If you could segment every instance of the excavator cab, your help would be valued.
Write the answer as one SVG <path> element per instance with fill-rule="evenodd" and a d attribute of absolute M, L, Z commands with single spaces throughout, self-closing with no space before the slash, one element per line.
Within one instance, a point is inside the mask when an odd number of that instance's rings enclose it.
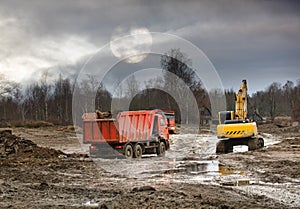
<path fill-rule="evenodd" d="M 218 116 L 219 124 L 223 124 L 226 122 L 224 121 L 233 120 L 234 118 L 234 111 L 222 111 L 218 113 Z"/>

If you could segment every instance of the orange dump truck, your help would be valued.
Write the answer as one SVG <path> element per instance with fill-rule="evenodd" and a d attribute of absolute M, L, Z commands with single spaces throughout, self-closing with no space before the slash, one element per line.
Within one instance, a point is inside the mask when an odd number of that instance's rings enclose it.
<path fill-rule="evenodd" d="M 111 151 L 120 153 L 124 155 L 128 158 L 141 158 L 143 154 L 156 154 L 160 155 L 164 154 L 165 150 L 169 149 L 169 134 L 165 116 L 163 112 L 158 110 L 141 110 L 139 111 L 125 111 L 118 114 L 116 119 L 97 119 L 97 114 L 93 113 L 85 113 L 82 118 L 83 120 L 83 143 L 87 144 L 91 144 L 90 149 L 90 155 L 94 157 L 100 156 L 104 156 Z"/>
<path fill-rule="evenodd" d="M 175 126 L 176 128 L 175 119 L 175 112 L 171 110 L 163 110 L 164 113 L 166 117 L 167 121 L 168 129 L 170 134 L 174 134 L 175 132 Z"/>

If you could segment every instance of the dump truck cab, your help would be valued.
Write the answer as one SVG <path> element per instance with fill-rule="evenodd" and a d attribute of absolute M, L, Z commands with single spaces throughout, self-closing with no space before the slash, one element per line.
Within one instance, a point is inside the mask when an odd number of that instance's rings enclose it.
<path fill-rule="evenodd" d="M 152 136 L 154 137 L 158 137 L 166 139 L 170 139 L 169 138 L 168 124 L 166 123 L 166 119 L 164 115 L 159 113 L 155 114 L 155 115 L 153 127 Z"/>
<path fill-rule="evenodd" d="M 175 133 L 176 126 L 175 119 L 175 112 L 171 110 L 163 110 L 164 113 L 166 117 L 166 122 L 168 126 L 169 133 L 173 134 L 174 133 Z"/>

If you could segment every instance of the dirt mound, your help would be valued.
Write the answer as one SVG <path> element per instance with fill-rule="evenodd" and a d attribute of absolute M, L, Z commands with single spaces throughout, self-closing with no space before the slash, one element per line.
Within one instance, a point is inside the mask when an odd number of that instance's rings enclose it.
<path fill-rule="evenodd" d="M 11 127 L 11 124 L 7 122 L 4 120 L 0 120 L 0 128 L 4 128 Z"/>
<path fill-rule="evenodd" d="M 299 125 L 295 126 L 283 127 L 279 127 L 275 124 L 262 124 L 258 126 L 259 133 L 260 132 L 268 133 L 272 134 L 276 134 L 291 133 L 296 133 L 300 132 L 300 127 Z"/>
<path fill-rule="evenodd" d="M 30 140 L 25 139 L 12 134 L 10 130 L 4 130 L 0 131 L 0 158 L 7 157 L 12 157 L 25 158 L 29 157 L 40 158 L 54 158 L 66 155 L 62 151 L 49 148 L 40 147 L 36 144 Z"/>
<path fill-rule="evenodd" d="M 282 127 L 288 127 L 292 125 L 292 118 L 287 116 L 277 116 L 276 118 L 275 116 L 273 123 L 279 127 L 281 128 Z"/>

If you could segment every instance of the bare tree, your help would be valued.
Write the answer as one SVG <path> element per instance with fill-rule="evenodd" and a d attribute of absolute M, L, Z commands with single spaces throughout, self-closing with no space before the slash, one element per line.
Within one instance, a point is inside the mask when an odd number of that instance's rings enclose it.
<path fill-rule="evenodd" d="M 278 105 L 278 100 L 280 97 L 280 83 L 273 82 L 269 87 L 267 91 L 269 95 L 269 99 L 268 103 L 270 116 L 272 121 L 273 121 L 278 112 L 277 113 Z"/>
<path fill-rule="evenodd" d="M 97 90 L 99 87 L 100 83 L 96 78 L 95 76 L 87 74 L 87 79 L 83 80 L 82 81 L 80 87 L 81 92 L 82 96 L 86 99 L 82 100 L 85 102 L 83 109 L 84 108 L 83 112 L 86 112 L 95 111 L 95 97 Z"/>
<path fill-rule="evenodd" d="M 292 115 L 292 111 L 293 101 L 295 101 L 294 95 L 294 88 L 295 90 L 294 83 L 291 81 L 287 81 L 285 85 L 283 86 L 282 91 L 282 99 L 280 101 L 280 112 L 285 115 Z"/>
<path fill-rule="evenodd" d="M 129 99 L 132 100 L 135 95 L 139 92 L 139 83 L 136 79 L 134 75 L 131 75 L 126 81 L 126 92 Z"/>
<path fill-rule="evenodd" d="M 294 88 L 292 94 L 292 99 L 293 97 L 291 108 L 292 119 L 296 121 L 299 121 L 300 123 L 300 78 L 298 81 L 297 79 L 297 84 Z"/>
<path fill-rule="evenodd" d="M 7 118 L 7 109 L 8 97 L 12 97 L 14 93 L 18 88 L 18 84 L 15 82 L 11 81 L 6 78 L 4 74 L 0 74 L 0 98 L 2 101 L 2 109 L 3 115 L 0 117 L 3 118 L 5 121 Z"/>
<path fill-rule="evenodd" d="M 14 98 L 16 105 L 17 103 L 17 107 L 18 117 L 16 119 L 18 120 L 20 119 L 19 117 L 21 117 L 22 122 L 23 121 L 25 121 L 25 116 L 28 111 L 28 109 L 26 103 L 26 98 L 25 94 L 22 93 L 20 89 L 17 89 L 16 93 L 14 94 Z"/>
<path fill-rule="evenodd" d="M 171 49 L 171 50 L 161 57 L 161 65 L 165 73 L 164 77 L 167 84 L 169 84 L 176 85 L 176 81 L 168 76 L 168 72 L 174 74 L 184 81 L 187 86 L 191 87 L 194 83 L 195 74 L 193 70 L 189 67 L 192 65 L 192 61 L 184 53 L 179 50 L 181 49 Z"/>
<path fill-rule="evenodd" d="M 13 92 L 17 89 L 19 85 L 15 82 L 8 80 L 4 74 L 0 74 L 0 97 L 5 95 L 8 94 L 12 95 Z"/>
<path fill-rule="evenodd" d="M 47 121 L 48 119 L 48 105 L 50 90 L 51 86 L 47 83 L 48 75 L 48 71 L 45 71 L 42 73 L 40 89 L 41 94 L 40 96 L 42 101 L 43 115 L 43 120 Z"/>
<path fill-rule="evenodd" d="M 99 107 L 101 111 L 109 111 L 111 107 L 111 95 L 106 89 L 103 84 L 104 83 L 100 83 L 97 90 L 95 100 L 96 100 L 95 105 L 98 109 Z"/>
<path fill-rule="evenodd" d="M 186 99 L 190 89 L 191 90 L 195 83 L 194 81 L 195 75 L 194 71 L 191 68 L 192 61 L 182 52 L 178 49 L 172 49 L 161 57 L 161 65 L 164 72 L 165 88 L 170 90 L 168 91 L 173 91 L 176 96 L 180 106 L 185 107 L 184 119 L 186 124 L 190 123 L 189 122 L 189 117 L 190 111 L 191 107 L 189 106 L 190 102 Z M 183 81 L 185 85 L 180 87 L 177 84 L 182 83 Z"/>
<path fill-rule="evenodd" d="M 54 105 L 53 114 L 56 115 L 61 124 L 70 123 L 71 118 L 72 102 L 72 86 L 70 81 L 68 78 L 64 79 L 63 79 L 61 75 L 60 75 L 58 80 L 54 83 L 54 88 L 53 95 L 52 97 L 54 101 Z"/>

